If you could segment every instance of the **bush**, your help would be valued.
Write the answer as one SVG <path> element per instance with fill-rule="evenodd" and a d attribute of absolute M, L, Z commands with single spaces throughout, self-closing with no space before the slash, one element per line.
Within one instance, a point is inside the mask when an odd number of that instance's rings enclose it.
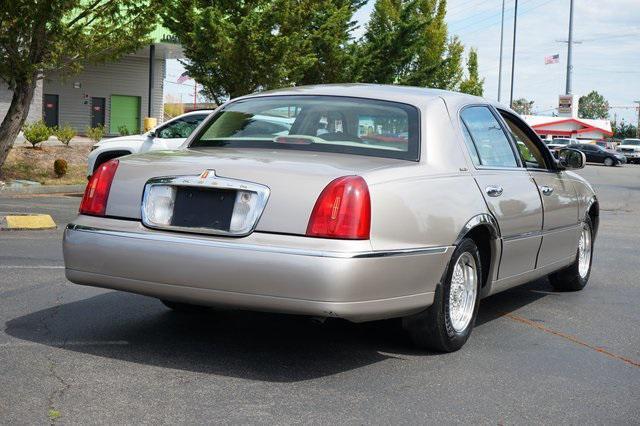
<path fill-rule="evenodd" d="M 67 173 L 68 169 L 68 164 L 66 160 L 62 159 L 56 159 L 53 164 L 54 172 L 58 178 L 62 177 L 63 176 Z"/>
<path fill-rule="evenodd" d="M 125 136 L 130 135 L 130 132 L 127 126 L 126 125 L 122 125 L 118 127 L 118 131 L 121 136 Z"/>
<path fill-rule="evenodd" d="M 97 143 L 98 142 L 103 138 L 105 134 L 105 130 L 103 125 L 100 125 L 93 128 L 89 127 L 87 127 L 86 132 L 87 136 L 92 140 Z"/>
<path fill-rule="evenodd" d="M 59 141 L 65 145 L 68 146 L 72 138 L 76 136 L 76 132 L 70 125 L 66 124 L 62 127 L 55 128 L 53 132 Z"/>
<path fill-rule="evenodd" d="M 52 130 L 41 120 L 31 123 L 25 123 L 22 128 L 24 136 L 27 142 L 31 143 L 34 149 L 37 144 L 47 140 L 52 134 Z"/>

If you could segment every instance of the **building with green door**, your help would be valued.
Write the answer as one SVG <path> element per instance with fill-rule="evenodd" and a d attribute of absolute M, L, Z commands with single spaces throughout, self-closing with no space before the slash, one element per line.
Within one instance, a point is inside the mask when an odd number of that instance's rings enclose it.
<path fill-rule="evenodd" d="M 71 76 L 54 73 L 47 74 L 38 84 L 34 98 L 29 111 L 28 121 L 34 121 L 42 118 L 49 126 L 69 124 L 81 134 L 86 132 L 87 127 L 104 126 L 107 135 L 117 135 L 124 131 L 134 134 L 142 131 L 144 117 L 155 117 L 159 124 L 163 119 L 164 82 L 167 59 L 183 58 L 182 50 L 175 37 L 159 26 L 152 34 L 153 43 L 137 52 L 127 55 L 118 61 L 101 64 L 87 64 L 82 72 Z M 11 91 L 0 86 L 0 120 L 4 117 L 11 99 Z"/>

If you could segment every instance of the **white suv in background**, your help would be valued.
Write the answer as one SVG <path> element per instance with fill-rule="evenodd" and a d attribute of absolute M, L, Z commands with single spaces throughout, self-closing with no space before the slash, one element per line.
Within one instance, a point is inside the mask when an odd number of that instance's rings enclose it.
<path fill-rule="evenodd" d="M 626 138 L 616 147 L 616 151 L 622 154 L 626 157 L 628 163 L 640 163 L 640 139 L 632 138 Z"/>
<path fill-rule="evenodd" d="M 103 139 L 94 145 L 88 159 L 87 177 L 90 177 L 99 165 L 111 159 L 131 154 L 153 150 L 177 149 L 186 139 L 213 110 L 199 110 L 183 114 L 168 121 L 143 134 L 123 136 Z"/>

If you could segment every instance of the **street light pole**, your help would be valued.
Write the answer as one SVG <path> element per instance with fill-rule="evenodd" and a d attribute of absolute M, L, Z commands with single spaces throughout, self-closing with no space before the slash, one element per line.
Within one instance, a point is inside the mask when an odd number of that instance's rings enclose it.
<path fill-rule="evenodd" d="M 566 76 L 566 94 L 570 95 L 572 91 L 572 83 L 571 79 L 572 75 L 572 56 L 573 34 L 573 23 L 574 5 L 574 1 L 570 0 L 569 28 L 568 39 L 567 67 Z"/>
<path fill-rule="evenodd" d="M 503 46 L 504 24 L 505 0 L 502 0 L 501 24 L 500 41 L 499 65 L 498 86 L 498 92 L 497 99 L 499 103 L 501 99 L 501 90 L 502 76 L 503 54 Z"/>
<path fill-rule="evenodd" d="M 638 117 L 636 133 L 637 137 L 640 138 L 640 100 L 636 101 L 633 101 L 638 104 Z"/>
<path fill-rule="evenodd" d="M 513 108 L 513 99 L 514 83 L 515 77 L 514 73 L 515 65 L 515 54 L 516 46 L 517 24 L 517 20 L 518 0 L 515 0 L 514 18 L 513 41 L 512 57 L 511 72 L 511 78 L 510 99 L 509 106 Z"/>

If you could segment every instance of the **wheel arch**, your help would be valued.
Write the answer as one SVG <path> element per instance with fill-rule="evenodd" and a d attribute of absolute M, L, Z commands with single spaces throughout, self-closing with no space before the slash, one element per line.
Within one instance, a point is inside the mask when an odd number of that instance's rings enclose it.
<path fill-rule="evenodd" d="M 585 206 L 585 220 L 587 216 L 590 218 L 593 229 L 593 235 L 595 240 L 598 231 L 599 223 L 599 215 L 600 211 L 599 206 L 599 202 L 595 196 L 589 200 Z"/>
<path fill-rule="evenodd" d="M 481 296 L 483 297 L 489 293 L 494 272 L 497 268 L 501 252 L 500 239 L 500 230 L 496 219 L 488 213 L 484 213 L 475 216 L 470 219 L 459 233 L 453 245 L 457 245 L 465 238 L 471 238 L 476 244 L 480 252 L 482 275 L 482 283 Z"/>

